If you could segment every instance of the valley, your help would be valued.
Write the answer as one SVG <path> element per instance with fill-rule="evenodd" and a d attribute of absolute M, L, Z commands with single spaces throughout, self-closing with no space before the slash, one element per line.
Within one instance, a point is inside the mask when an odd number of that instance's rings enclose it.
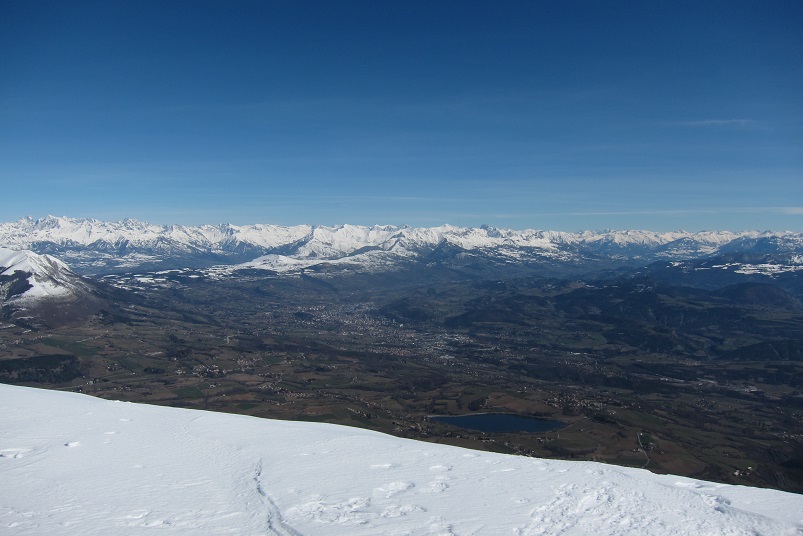
<path fill-rule="evenodd" d="M 261 270 L 242 271 L 227 279 L 186 271 L 108 276 L 100 286 L 107 305 L 55 324 L 5 322 L 0 331 L 0 381 L 81 392 L 110 399 L 247 414 L 267 418 L 321 421 L 368 428 L 400 436 L 485 450 L 533 456 L 598 461 L 730 483 L 803 491 L 803 313 L 796 298 L 775 286 L 748 282 L 712 291 L 671 285 L 641 275 L 567 280 L 535 276 L 489 279 L 432 268 L 388 273 L 307 273 L 280 275 Z M 436 422 L 431 416 L 505 412 L 562 421 L 564 428 L 544 433 L 481 433 Z"/>

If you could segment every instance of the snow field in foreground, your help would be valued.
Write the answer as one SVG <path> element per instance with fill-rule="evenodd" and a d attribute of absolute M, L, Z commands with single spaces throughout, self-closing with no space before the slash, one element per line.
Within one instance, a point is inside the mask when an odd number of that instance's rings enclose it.
<path fill-rule="evenodd" d="M 85 395 L 0 385 L 0 534 L 39 535 L 119 535 L 159 533 L 205 535 L 481 535 L 584 535 L 670 535 L 803 535 L 803 495 L 713 483 L 596 463 L 546 460 L 480 452 L 402 439 L 354 428 L 323 424 L 266 420 L 249 417 L 100 400 Z"/>

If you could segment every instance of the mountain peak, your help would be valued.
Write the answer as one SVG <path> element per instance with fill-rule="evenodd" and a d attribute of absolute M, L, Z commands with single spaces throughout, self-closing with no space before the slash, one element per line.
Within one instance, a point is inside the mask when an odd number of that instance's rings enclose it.
<path fill-rule="evenodd" d="M 0 276 L 6 282 L 0 281 L 0 301 L 20 303 L 27 303 L 43 299 L 65 299 L 74 298 L 78 292 L 86 288 L 79 278 L 63 261 L 49 255 L 40 255 L 28 250 L 15 251 L 5 248 L 0 248 Z"/>

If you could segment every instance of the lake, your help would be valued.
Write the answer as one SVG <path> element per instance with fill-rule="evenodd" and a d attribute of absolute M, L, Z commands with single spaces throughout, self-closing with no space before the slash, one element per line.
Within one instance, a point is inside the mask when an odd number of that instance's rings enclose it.
<path fill-rule="evenodd" d="M 499 433 L 522 432 L 537 433 L 553 431 L 564 428 L 567 424 L 559 421 L 523 416 L 514 414 L 483 413 L 455 416 L 430 416 L 431 420 L 448 424 L 466 429 L 476 430 L 488 433 Z"/>

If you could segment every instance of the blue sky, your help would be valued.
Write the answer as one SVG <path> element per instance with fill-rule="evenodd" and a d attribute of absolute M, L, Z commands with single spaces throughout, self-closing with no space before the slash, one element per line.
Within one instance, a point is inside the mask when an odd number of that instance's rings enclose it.
<path fill-rule="evenodd" d="M 401 224 L 432 226 L 443 224 L 567 230 L 621 228 L 661 230 L 740 229 L 803 230 L 803 3 L 796 1 L 425 1 L 398 0 L 332 1 L 67 1 L 7 0 L 0 4 L 0 180 L 3 184 L 2 221 L 49 214 L 116 220 L 131 217 L 156 223 Z"/>

